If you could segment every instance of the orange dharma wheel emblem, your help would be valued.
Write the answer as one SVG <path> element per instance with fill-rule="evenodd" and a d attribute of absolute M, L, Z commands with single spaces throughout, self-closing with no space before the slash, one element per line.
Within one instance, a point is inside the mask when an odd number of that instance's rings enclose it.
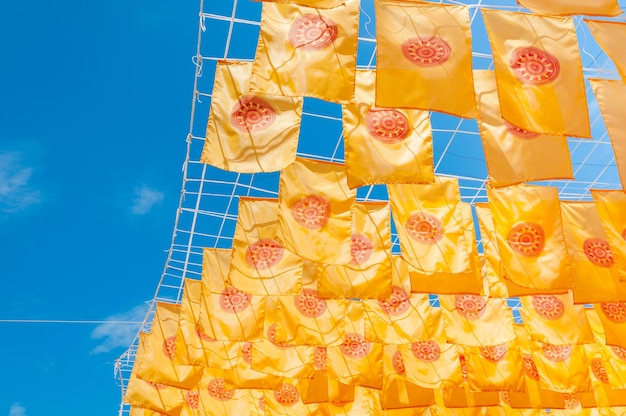
<path fill-rule="evenodd" d="M 288 40 L 293 47 L 303 50 L 314 51 L 323 49 L 331 45 L 336 39 L 338 35 L 338 27 L 330 18 L 323 16 L 311 14 L 305 14 L 295 19 L 290 28 L 288 35 Z"/>
<path fill-rule="evenodd" d="M 302 293 L 296 296 L 294 300 L 296 307 L 301 314 L 308 317 L 315 318 L 320 317 L 326 310 L 326 301 L 319 298 L 317 292 L 312 289 L 303 289 Z"/>
<path fill-rule="evenodd" d="M 581 404 L 579 399 L 578 394 L 574 393 L 564 393 L 563 399 L 564 398 L 565 409 L 568 410 L 572 410 L 578 408 Z"/>
<path fill-rule="evenodd" d="M 533 307 L 540 316 L 545 319 L 550 320 L 554 320 L 559 319 L 563 315 L 565 308 L 563 303 L 560 299 L 555 296 L 551 295 L 539 295 L 537 296 L 533 296 L 532 301 Z"/>
<path fill-rule="evenodd" d="M 261 239 L 249 245 L 245 253 L 245 258 L 246 262 L 250 267 L 261 270 L 268 269 L 277 264 L 282 258 L 284 254 L 284 248 L 280 243 L 273 239 Z"/>
<path fill-rule="evenodd" d="M 188 390 L 185 397 L 185 401 L 190 408 L 193 409 L 198 409 L 199 407 L 199 392 L 194 390 Z"/>
<path fill-rule="evenodd" d="M 451 56 L 452 49 L 449 43 L 440 37 L 434 36 L 420 36 L 411 38 L 402 43 L 401 48 L 404 57 L 415 65 L 423 67 L 428 67 L 440 65 L 446 62 Z"/>
<path fill-rule="evenodd" d="M 367 130 L 371 137 L 385 144 L 393 144 L 400 143 L 410 135 L 411 131 L 410 120 L 401 112 L 394 109 L 380 109 L 372 108 L 367 113 L 365 118 Z"/>
<path fill-rule="evenodd" d="M 392 359 L 392 365 L 395 372 L 402 375 L 406 373 L 406 369 L 405 366 L 401 352 L 398 350 L 393 354 Z"/>
<path fill-rule="evenodd" d="M 611 346 L 611 349 L 615 355 L 623 361 L 626 361 L 626 348 L 618 346 Z"/>
<path fill-rule="evenodd" d="M 371 241 L 365 236 L 359 233 L 351 235 L 351 258 L 350 265 L 361 265 L 367 262 L 371 256 L 373 249 L 373 245 Z"/>
<path fill-rule="evenodd" d="M 409 237 L 422 244 L 434 244 L 443 237 L 443 226 L 441 221 L 433 215 L 425 212 L 419 212 L 412 214 L 406 222 L 404 227 Z"/>
<path fill-rule="evenodd" d="M 251 296 L 229 285 L 220 295 L 220 305 L 222 309 L 228 312 L 235 313 L 241 311 L 249 306 L 251 300 Z"/>
<path fill-rule="evenodd" d="M 535 47 L 521 47 L 514 50 L 511 54 L 509 60 L 509 65 L 515 76 L 521 83 L 529 85 L 543 85 L 554 81 L 560 75 L 560 65 L 558 58 L 546 51 Z"/>
<path fill-rule="evenodd" d="M 164 339 L 163 346 L 163 352 L 165 356 L 171 360 L 173 359 L 176 353 L 176 335 L 174 335 Z"/>
<path fill-rule="evenodd" d="M 614 259 L 609 245 L 606 240 L 599 238 L 589 238 L 584 241 L 583 246 L 584 253 L 591 262 L 598 266 L 605 267 L 610 267 L 614 265 Z"/>
<path fill-rule="evenodd" d="M 609 384 L 608 374 L 601 358 L 596 358 L 591 361 L 591 365 L 592 371 L 596 377 L 601 383 L 605 384 Z"/>
<path fill-rule="evenodd" d="M 320 370 L 326 370 L 327 364 L 327 351 L 326 347 L 316 347 L 314 351 L 314 365 L 315 369 Z"/>
<path fill-rule="evenodd" d="M 416 358 L 422 361 L 428 362 L 432 362 L 438 360 L 440 356 L 441 352 L 440 348 L 437 342 L 432 340 L 426 340 L 428 341 L 415 342 L 411 344 L 411 350 Z"/>
<path fill-rule="evenodd" d="M 224 379 L 217 378 L 210 381 L 207 388 L 209 395 L 214 399 L 220 401 L 227 401 L 231 399 L 234 395 L 234 390 L 230 390 L 225 388 L 225 383 Z"/>
<path fill-rule="evenodd" d="M 276 112 L 270 104 L 261 98 L 256 96 L 241 96 L 231 111 L 231 124 L 237 129 L 244 132 L 254 132 L 264 130 L 274 123 L 276 116 Z"/>
<path fill-rule="evenodd" d="M 511 123 L 504 119 L 504 125 L 508 133 L 520 139 L 527 140 L 531 140 L 539 137 L 542 135 L 539 133 L 533 132 L 526 130 Z"/>
<path fill-rule="evenodd" d="M 518 254 L 529 257 L 534 257 L 539 255 L 542 251 L 545 245 L 545 235 L 542 227 L 538 224 L 530 222 L 522 222 L 513 226 L 508 235 L 507 240 L 511 248 Z"/>
<path fill-rule="evenodd" d="M 284 406 L 293 406 L 298 402 L 300 398 L 299 393 L 296 387 L 292 385 L 287 383 L 283 383 L 281 388 L 278 390 L 274 390 L 274 396 L 277 401 Z"/>
<path fill-rule="evenodd" d="M 526 354 L 522 356 L 523 360 L 523 368 L 526 375 L 530 378 L 534 380 L 539 380 L 539 374 L 535 363 L 531 354 Z"/>
<path fill-rule="evenodd" d="M 485 313 L 487 302 L 483 297 L 476 295 L 456 295 L 454 299 L 456 311 L 462 315 L 469 320 L 474 320 L 478 319 Z"/>
<path fill-rule="evenodd" d="M 353 333 L 349 333 L 345 335 L 344 342 L 340 346 L 341 351 L 346 357 L 354 359 L 359 359 L 364 357 L 368 354 L 371 349 L 371 344 L 367 343 L 361 335 Z"/>
<path fill-rule="evenodd" d="M 276 323 L 272 323 L 268 328 L 267 333 L 267 338 L 271 343 L 277 347 L 282 348 L 286 348 L 290 346 L 288 344 L 277 341 L 277 334 L 279 331 L 280 326 Z"/>
<path fill-rule="evenodd" d="M 626 304 L 621 302 L 604 302 L 600 305 L 602 311 L 606 317 L 612 321 L 620 323 L 626 322 Z"/>
<path fill-rule="evenodd" d="M 292 216 L 296 222 L 306 228 L 313 229 L 319 229 L 325 226 L 329 219 L 331 209 L 330 202 L 325 196 L 319 195 L 310 195 L 302 198 L 294 203 L 291 208 L 291 212 Z"/>
<path fill-rule="evenodd" d="M 401 315 L 409 309 L 410 305 L 410 300 L 409 296 L 402 288 L 397 286 L 393 286 L 390 298 L 386 299 L 379 299 L 378 302 L 381 307 L 387 314 L 392 316 Z"/>
<path fill-rule="evenodd" d="M 544 343 L 542 347 L 542 351 L 544 356 L 551 361 L 555 362 L 559 362 L 564 361 L 570 357 L 572 352 L 572 347 L 569 345 L 555 345 Z"/>
<path fill-rule="evenodd" d="M 503 360 L 508 350 L 506 343 L 494 346 L 484 346 L 479 348 L 480 354 L 486 359 L 493 362 L 497 362 Z"/>
<path fill-rule="evenodd" d="M 241 350 L 242 356 L 243 361 L 247 363 L 248 364 L 252 364 L 253 344 L 250 342 L 245 342 L 242 346 Z"/>

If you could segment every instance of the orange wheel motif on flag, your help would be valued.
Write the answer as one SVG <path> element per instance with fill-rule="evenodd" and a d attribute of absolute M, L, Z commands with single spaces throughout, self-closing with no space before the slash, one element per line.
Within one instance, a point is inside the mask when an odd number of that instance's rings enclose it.
<path fill-rule="evenodd" d="M 305 14 L 295 19 L 292 24 L 289 30 L 288 37 L 290 44 L 295 48 L 312 51 L 321 50 L 331 45 L 336 39 L 338 35 L 338 26 L 330 19 L 323 16 L 311 14 Z"/>
<path fill-rule="evenodd" d="M 508 235 L 507 240 L 512 249 L 519 254 L 528 257 L 534 257 L 539 255 L 543 250 L 545 243 L 545 235 L 542 227 L 538 224 L 530 222 L 522 222 L 513 226 Z"/>
<path fill-rule="evenodd" d="M 294 300 L 295 301 L 295 305 L 298 310 L 302 315 L 313 318 L 316 318 L 322 315 L 326 310 L 326 303 L 324 299 L 319 299 L 318 295 L 316 291 L 311 289 L 303 289 L 302 293 L 296 296 Z"/>
<path fill-rule="evenodd" d="M 185 397 L 185 401 L 190 408 L 193 409 L 198 409 L 199 407 L 199 392 L 197 391 L 192 390 L 188 390 Z"/>
<path fill-rule="evenodd" d="M 346 333 L 344 342 L 340 346 L 342 353 L 349 358 L 358 359 L 365 357 L 371 349 L 371 345 L 365 341 L 365 340 L 361 335 L 353 333 Z"/>
<path fill-rule="evenodd" d="M 267 338 L 271 343 L 277 347 L 281 348 L 285 348 L 289 347 L 289 345 L 285 343 L 278 342 L 276 339 L 276 335 L 278 331 L 279 327 L 277 323 L 273 323 L 268 327 L 267 334 Z"/>
<path fill-rule="evenodd" d="M 501 345 L 489 346 L 484 346 L 479 348 L 480 354 L 486 359 L 493 362 L 497 362 L 502 360 L 505 356 L 508 350 L 507 345 L 505 344 L 499 344 Z"/>
<path fill-rule="evenodd" d="M 480 318 L 485 312 L 487 303 L 483 297 L 476 295 L 455 295 L 455 307 L 458 312 L 469 320 L 475 320 Z"/>
<path fill-rule="evenodd" d="M 283 383 L 280 390 L 274 390 L 274 396 L 277 401 L 284 406 L 293 406 L 298 402 L 300 397 L 297 388 L 292 385 L 287 383 Z"/>
<path fill-rule="evenodd" d="M 245 342 L 242 346 L 241 350 L 242 354 L 242 358 L 245 363 L 250 364 L 252 363 L 253 345 L 251 342 Z"/>
<path fill-rule="evenodd" d="M 241 311 L 249 306 L 251 300 L 251 296 L 231 286 L 229 286 L 224 290 L 220 296 L 220 305 L 225 312 L 235 313 Z"/>
<path fill-rule="evenodd" d="M 440 356 L 441 352 L 440 348 L 437 342 L 431 340 L 426 341 L 416 342 L 411 344 L 411 349 L 416 358 L 422 361 L 428 362 L 432 362 L 438 360 Z"/>
<path fill-rule="evenodd" d="M 366 115 L 366 127 L 369 134 L 375 139 L 386 144 L 393 144 L 400 143 L 409 136 L 411 132 L 411 128 L 409 120 L 402 112 L 394 109 L 381 109 L 371 108 Z"/>
<path fill-rule="evenodd" d="M 532 300 L 532 304 L 537 313 L 543 318 L 549 320 L 556 320 L 562 317 L 565 309 L 563 302 L 555 296 L 551 295 L 539 295 L 537 296 L 533 296 Z"/>
<path fill-rule="evenodd" d="M 313 229 L 319 229 L 325 226 L 329 219 L 331 209 L 330 202 L 325 196 L 319 195 L 309 195 L 295 202 L 291 208 L 291 213 L 296 222 L 306 228 Z"/>
<path fill-rule="evenodd" d="M 462 376 L 464 380 L 468 380 L 468 371 L 467 362 L 465 356 L 462 354 L 460 354 L 459 357 L 460 365 Z"/>
<path fill-rule="evenodd" d="M 163 352 L 165 356 L 171 360 L 173 359 L 176 353 L 176 335 L 174 335 L 164 339 L 163 346 Z"/>
<path fill-rule="evenodd" d="M 231 399 L 234 395 L 234 390 L 229 390 L 225 388 L 225 383 L 223 378 L 217 378 L 210 381 L 207 389 L 210 396 L 214 399 L 220 401 L 227 401 Z"/>
<path fill-rule="evenodd" d="M 512 135 L 520 139 L 525 140 L 531 140 L 537 138 L 541 136 L 541 134 L 534 132 L 528 131 L 511 123 L 506 120 L 503 120 L 507 132 Z"/>
<path fill-rule="evenodd" d="M 625 348 L 618 346 L 611 346 L 611 348 L 614 354 L 619 358 L 624 361 L 626 361 L 626 348 Z"/>
<path fill-rule="evenodd" d="M 365 236 L 359 233 L 351 235 L 351 258 L 350 265 L 360 265 L 368 261 L 371 256 L 373 250 L 373 246 L 370 240 Z"/>
<path fill-rule="evenodd" d="M 316 347 L 314 351 L 314 365 L 315 369 L 322 370 L 326 370 L 327 364 L 327 351 L 326 347 Z"/>
<path fill-rule="evenodd" d="M 574 393 L 564 393 L 564 397 L 563 395 L 566 410 L 570 410 L 578 408 L 580 405 L 580 401 L 578 397 L 578 394 Z"/>
<path fill-rule="evenodd" d="M 395 316 L 400 315 L 407 311 L 410 305 L 410 300 L 409 296 L 402 288 L 397 286 L 393 286 L 390 298 L 386 299 L 379 299 L 378 302 L 381 307 L 387 314 L 391 316 Z"/>
<path fill-rule="evenodd" d="M 168 388 L 169 386 L 164 384 L 156 383 L 150 381 L 144 380 L 144 381 L 152 387 L 157 390 L 162 390 Z"/>
<path fill-rule="evenodd" d="M 419 37 L 411 38 L 402 43 L 401 48 L 404 57 L 415 65 L 423 67 L 427 67 L 440 65 L 446 62 L 451 56 L 452 49 L 449 43 L 440 37 L 432 36 L 417 36 Z"/>
<path fill-rule="evenodd" d="M 523 367 L 526 375 L 530 378 L 537 381 L 539 380 L 539 374 L 535 363 L 531 354 L 526 354 L 524 355 L 523 356 Z"/>
<path fill-rule="evenodd" d="M 267 102 L 259 97 L 253 96 L 241 96 L 231 111 L 231 124 L 237 129 L 244 132 L 254 132 L 264 130 L 274 123 L 276 116 L 276 112 L 272 106 Z"/>
<path fill-rule="evenodd" d="M 596 265 L 603 267 L 611 267 L 614 263 L 614 259 L 609 245 L 607 241 L 603 239 L 599 238 L 589 238 L 584 241 L 583 245 L 583 249 L 585 254 L 590 261 Z"/>
<path fill-rule="evenodd" d="M 499 394 L 500 402 L 501 402 L 509 406 L 511 405 L 509 392 L 507 391 L 500 391 Z"/>
<path fill-rule="evenodd" d="M 604 384 L 608 384 L 609 382 L 608 375 L 605 367 L 601 358 L 596 358 L 591 361 L 591 367 L 594 374 L 598 380 Z"/>
<path fill-rule="evenodd" d="M 543 85 L 552 82 L 559 76 L 560 70 L 560 64 L 557 58 L 548 52 L 535 47 L 522 47 L 514 50 L 510 56 L 509 60 L 509 64 L 515 76 L 521 83 L 529 85 Z"/>
<path fill-rule="evenodd" d="M 404 363 L 403 358 L 400 351 L 396 351 L 392 357 L 392 364 L 394 371 L 398 374 L 404 375 L 406 372 L 405 364 Z"/>
<path fill-rule="evenodd" d="M 601 309 L 605 316 L 612 321 L 620 323 L 626 322 L 626 304 L 621 302 L 602 302 L 601 305 Z"/>
<path fill-rule="evenodd" d="M 245 253 L 245 259 L 247 264 L 251 267 L 261 270 L 270 268 L 279 262 L 282 258 L 284 254 L 284 248 L 280 243 L 273 239 L 261 239 L 249 245 Z"/>
<path fill-rule="evenodd" d="M 571 356 L 572 351 L 572 347 L 568 345 L 555 345 L 544 343 L 542 347 L 542 351 L 545 357 L 551 361 L 555 362 L 559 362 L 563 361 L 567 359 Z"/>
<path fill-rule="evenodd" d="M 259 399 L 258 404 L 259 410 L 260 410 L 263 415 L 265 411 L 265 397 L 263 396 L 262 395 Z"/>
<path fill-rule="evenodd" d="M 419 212 L 411 215 L 404 225 L 404 227 L 409 237 L 420 243 L 427 244 L 434 244 L 443 237 L 443 226 L 441 222 L 438 218 L 431 214 L 423 212 Z"/>

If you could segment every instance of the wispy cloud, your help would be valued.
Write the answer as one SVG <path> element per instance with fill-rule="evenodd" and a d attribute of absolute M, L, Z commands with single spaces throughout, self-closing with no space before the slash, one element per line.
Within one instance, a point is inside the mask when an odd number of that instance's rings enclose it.
<path fill-rule="evenodd" d="M 118 322 L 142 322 L 147 312 L 148 308 L 147 304 L 142 304 L 127 312 L 110 316 L 105 320 L 112 321 L 97 326 L 91 333 L 91 339 L 103 340 L 98 346 L 91 351 L 92 354 L 105 353 L 121 347 L 128 347 L 139 329 L 140 324 L 127 324 Z"/>
<path fill-rule="evenodd" d="M 135 197 L 133 200 L 132 213 L 136 215 L 143 215 L 149 212 L 154 206 L 162 201 L 165 195 L 159 191 L 150 188 L 145 185 L 135 190 Z"/>
<path fill-rule="evenodd" d="M 13 403 L 15 404 L 12 404 L 9 410 L 9 416 L 26 416 L 26 409 L 18 403 Z"/>
<path fill-rule="evenodd" d="M 31 177 L 34 170 L 30 167 L 23 166 L 20 160 L 20 154 L 16 152 L 0 152 L 0 212 L 7 214 L 18 212 L 32 205 L 39 203 L 41 199 L 41 193 L 31 187 Z"/>

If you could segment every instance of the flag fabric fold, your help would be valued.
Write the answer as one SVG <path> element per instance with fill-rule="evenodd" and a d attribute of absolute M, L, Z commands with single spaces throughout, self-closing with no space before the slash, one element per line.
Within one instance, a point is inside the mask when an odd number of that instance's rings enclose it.
<path fill-rule="evenodd" d="M 576 0 L 553 0 L 549 1 L 537 0 L 517 0 L 518 4 L 534 12 L 549 15 L 581 15 L 604 16 L 617 16 L 622 13 L 617 0 L 598 0 L 591 2 L 583 2 Z"/>

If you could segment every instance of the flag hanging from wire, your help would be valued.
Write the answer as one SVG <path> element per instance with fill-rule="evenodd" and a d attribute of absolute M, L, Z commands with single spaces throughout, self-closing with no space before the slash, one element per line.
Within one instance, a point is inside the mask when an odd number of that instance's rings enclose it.
<path fill-rule="evenodd" d="M 517 0 L 520 5 L 534 12 L 547 15 L 582 15 L 605 16 L 617 16 L 622 13 L 617 0 L 599 0 L 591 1 L 569 0 L 553 0 L 549 1 L 541 0 Z"/>

